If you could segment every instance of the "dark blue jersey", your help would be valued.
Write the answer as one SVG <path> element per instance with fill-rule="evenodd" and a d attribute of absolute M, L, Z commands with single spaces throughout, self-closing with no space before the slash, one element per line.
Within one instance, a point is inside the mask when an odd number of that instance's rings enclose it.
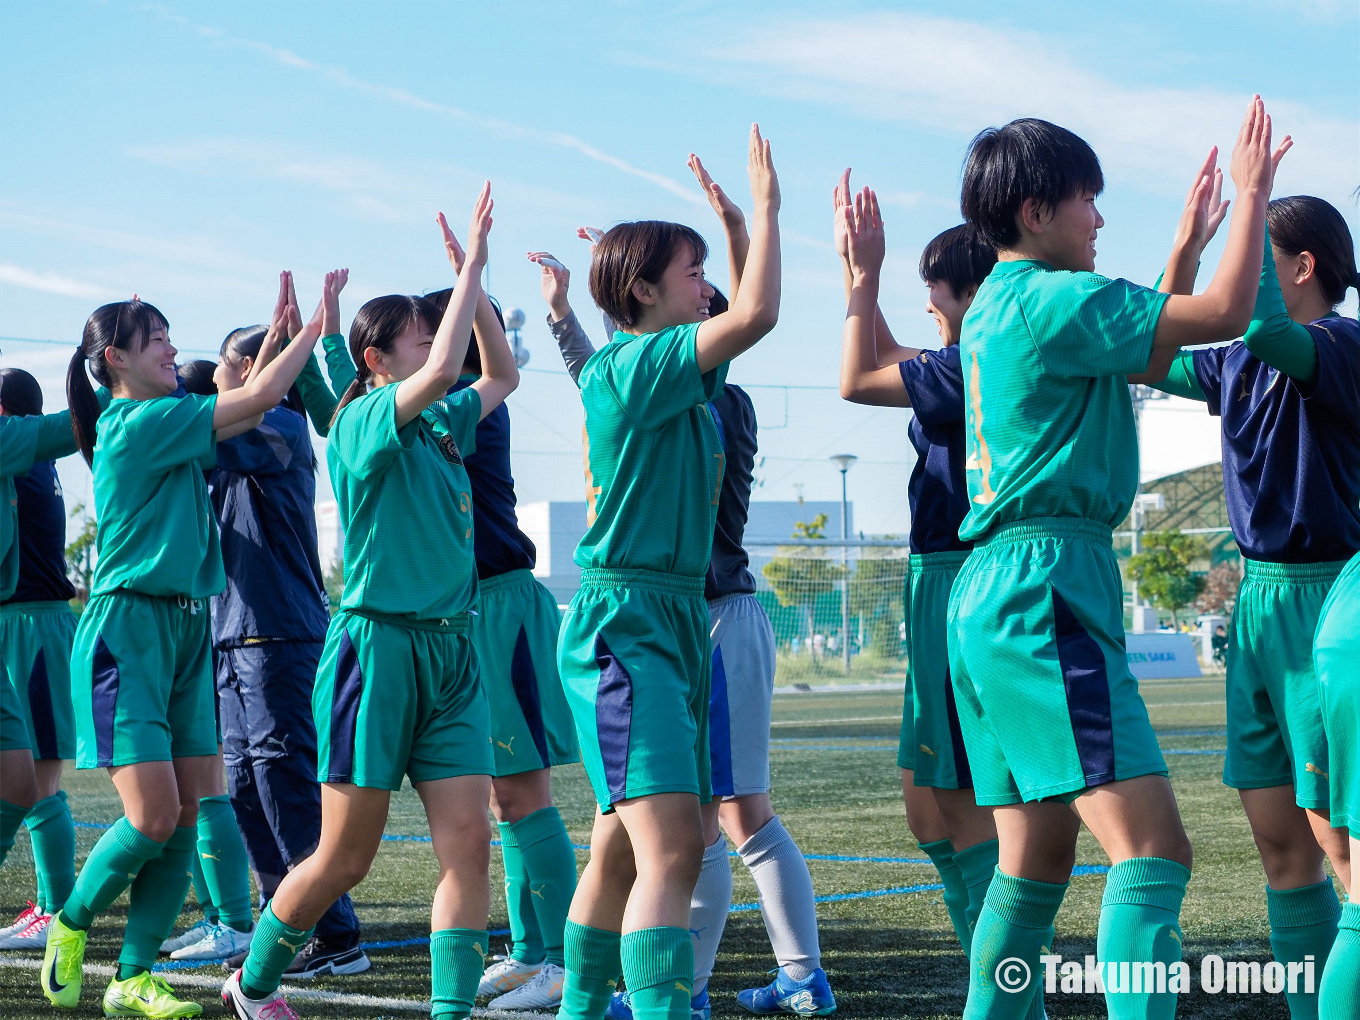
<path fill-rule="evenodd" d="M 724 448 L 724 471 L 721 485 L 710 561 L 705 584 L 705 598 L 713 599 L 732 594 L 755 592 L 755 582 L 748 568 L 749 558 L 742 545 L 752 487 L 757 438 L 756 418 L 750 397 L 738 387 L 729 383 L 709 406 Z"/>
<path fill-rule="evenodd" d="M 212 600 L 213 637 L 216 648 L 235 647 L 255 639 L 305 641 L 323 641 L 330 621 L 319 561 L 315 511 L 315 458 L 304 416 L 282 405 L 267 411 L 259 427 L 217 444 L 217 467 L 209 473 L 210 494 L 219 520 L 221 549 L 227 580 L 225 591 Z"/>
<path fill-rule="evenodd" d="M 507 407 L 503 403 L 477 424 L 475 452 L 463 458 L 472 490 L 474 527 L 474 551 L 479 578 L 485 579 L 520 569 L 532 569 L 536 561 L 535 545 L 518 527 L 510 454 L 510 421 Z M 464 376 L 455 384 L 454 391 L 473 385 L 477 376 Z"/>
<path fill-rule="evenodd" d="M 965 472 L 966 441 L 963 379 L 958 345 L 952 345 L 936 351 L 924 351 L 915 358 L 899 362 L 899 371 L 914 412 L 908 426 L 908 436 L 918 456 L 908 488 L 911 519 L 910 550 L 917 554 L 970 550 L 973 543 L 959 540 L 959 529 L 970 508 Z"/>
<path fill-rule="evenodd" d="M 13 477 L 17 499 L 17 518 L 19 557 L 18 585 L 7 603 L 69 600 L 75 596 L 75 590 L 67 576 L 65 556 L 66 516 L 62 490 L 53 461 L 36 462 L 25 475 Z"/>
<path fill-rule="evenodd" d="M 1196 377 L 1207 398 L 1209 412 L 1222 418 L 1223 471 L 1229 520 L 1244 557 L 1288 564 L 1347 560 L 1360 548 L 1360 326 L 1356 320 L 1332 317 L 1308 324 L 1317 348 L 1317 375 L 1312 384 L 1290 379 L 1252 354 L 1243 342 L 1192 352 Z"/>

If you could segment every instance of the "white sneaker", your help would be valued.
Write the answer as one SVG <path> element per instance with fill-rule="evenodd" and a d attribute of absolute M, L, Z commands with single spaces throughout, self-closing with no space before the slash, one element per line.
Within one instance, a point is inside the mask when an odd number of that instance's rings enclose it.
<path fill-rule="evenodd" d="M 249 948 L 254 930 L 253 924 L 250 932 L 242 933 L 225 924 L 218 923 L 211 926 L 199 941 L 175 950 L 171 954 L 171 959 L 178 961 L 219 960 L 227 958 Z"/>
<path fill-rule="evenodd" d="M 201 940 L 213 926 L 213 922 L 204 919 L 182 933 L 178 936 L 167 939 L 160 945 L 159 954 L 167 955 Z"/>
<path fill-rule="evenodd" d="M 555 1009 L 561 1005 L 565 972 L 564 967 L 545 962 L 533 977 L 516 988 L 488 1002 L 488 1008 L 511 1010 Z"/>
<path fill-rule="evenodd" d="M 539 972 L 543 965 L 523 963 L 509 956 L 496 959 L 485 970 L 478 987 L 477 996 L 502 995 L 515 989 L 529 981 Z"/>
<path fill-rule="evenodd" d="M 36 906 L 32 901 L 28 901 L 24 910 L 17 915 L 12 923 L 0 929 L 0 937 L 10 936 L 21 932 L 38 917 L 43 915 L 43 911 Z"/>
<path fill-rule="evenodd" d="M 39 914 L 23 930 L 10 934 L 0 936 L 0 949 L 31 950 L 45 950 L 47 939 L 47 929 L 54 915 Z"/>
<path fill-rule="evenodd" d="M 225 982 L 222 989 L 222 1000 L 228 1014 L 241 1020 L 301 1020 L 277 990 L 263 999 L 249 999 L 241 992 L 240 981 L 241 972 L 238 968 Z"/>

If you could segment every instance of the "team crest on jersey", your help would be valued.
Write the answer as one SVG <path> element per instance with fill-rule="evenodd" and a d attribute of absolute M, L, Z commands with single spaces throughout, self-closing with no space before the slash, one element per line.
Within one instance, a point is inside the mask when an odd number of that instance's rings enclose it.
<path fill-rule="evenodd" d="M 438 438 L 438 445 L 446 460 L 455 465 L 462 466 L 464 462 L 458 449 L 457 445 L 452 436 L 448 434 L 444 434 Z"/>

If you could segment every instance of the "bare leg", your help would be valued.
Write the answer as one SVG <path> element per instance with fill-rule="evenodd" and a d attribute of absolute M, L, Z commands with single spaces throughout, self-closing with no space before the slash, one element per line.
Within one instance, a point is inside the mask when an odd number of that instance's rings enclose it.
<path fill-rule="evenodd" d="M 486 927 L 490 898 L 488 879 L 490 830 L 484 806 L 490 790 L 490 777 L 473 775 L 419 783 L 415 787 L 425 807 L 440 873 L 432 907 L 431 931 L 452 928 L 482 929 Z"/>
<path fill-rule="evenodd" d="M 63 771 L 64 761 L 53 759 L 33 761 L 37 784 L 37 793 L 36 800 L 42 800 L 57 794 L 60 790 Z"/>
<path fill-rule="evenodd" d="M 665 793 L 623 801 L 616 805 L 616 811 L 633 847 L 636 875 L 623 918 L 623 932 L 658 927 L 688 928 L 690 899 L 700 868 L 703 852 L 703 834 L 697 795 L 687 793 Z"/>
<path fill-rule="evenodd" d="M 950 842 L 956 852 L 975 845 L 997 839 L 997 830 L 991 806 L 977 806 L 973 789 L 937 789 L 932 791 L 937 809 Z"/>
<path fill-rule="evenodd" d="M 568 916 L 570 921 L 583 926 L 614 932 L 621 932 L 625 912 L 636 877 L 636 870 L 632 845 L 627 832 L 616 812 L 606 815 L 597 811 L 591 837 L 590 858 L 579 879 Z"/>
<path fill-rule="evenodd" d="M 1293 889 L 1316 884 L 1325 880 L 1324 851 L 1319 844 L 1309 823 L 1308 813 L 1296 805 L 1293 785 L 1281 785 L 1267 788 L 1239 790 L 1239 794 L 1264 868 L 1268 885 L 1275 890 Z"/>
<path fill-rule="evenodd" d="M 1306 813 L 1315 838 L 1330 860 L 1338 878 L 1349 894 L 1351 887 L 1351 842 L 1348 838 L 1348 830 L 1331 828 L 1329 809 L 1308 809 Z"/>
<path fill-rule="evenodd" d="M 35 773 L 35 764 L 30 750 L 26 748 L 0 751 L 0 799 L 20 808 L 31 808 L 38 798 L 38 783 Z"/>
<path fill-rule="evenodd" d="M 944 821 L 937 806 L 935 795 L 931 788 L 914 786 L 914 770 L 901 769 L 902 789 L 908 827 L 919 843 L 932 843 L 948 838 Z"/>
<path fill-rule="evenodd" d="M 552 806 L 550 787 L 550 769 L 542 769 L 507 776 L 491 778 L 490 808 L 498 822 L 513 823 L 521 820 L 536 811 Z"/>

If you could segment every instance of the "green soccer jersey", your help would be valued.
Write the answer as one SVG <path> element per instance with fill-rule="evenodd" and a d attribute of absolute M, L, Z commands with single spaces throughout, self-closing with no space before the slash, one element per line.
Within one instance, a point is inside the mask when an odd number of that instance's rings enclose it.
<path fill-rule="evenodd" d="M 481 416 L 481 398 L 471 387 L 436 402 L 400 429 L 396 428 L 396 383 L 377 388 L 346 405 L 331 430 L 326 456 L 344 533 L 345 585 L 341 608 L 426 620 L 448 619 L 471 608 L 477 596 L 471 488 L 462 457 L 475 451 L 475 430 Z"/>
<path fill-rule="evenodd" d="M 638 336 L 620 332 L 587 362 L 579 378 L 585 414 L 583 445 L 588 529 L 575 552 L 575 562 L 582 567 L 647 570 L 702 577 L 707 571 L 724 464 L 723 445 L 707 403 L 721 392 L 728 365 L 701 374 L 696 351 L 697 322 Z"/>
<path fill-rule="evenodd" d="M 1167 295 L 1121 280 L 1111 280 L 1092 273 L 1057 271 L 1038 261 L 1000 261 L 980 288 L 964 320 L 960 345 L 966 405 L 967 450 L 966 469 L 971 508 L 959 531 L 963 540 L 979 539 L 996 526 L 1022 519 L 1053 517 L 1087 518 L 1113 527 L 1127 515 L 1138 485 L 1139 459 L 1134 415 L 1125 376 L 1147 369 L 1155 327 Z"/>
<path fill-rule="evenodd" d="M 225 579 L 215 515 L 208 493 L 205 473 L 216 465 L 216 434 L 212 425 L 217 397 L 192 395 L 141 400 L 114 399 L 98 420 L 93 466 L 98 558 L 92 581 L 92 595 L 103 595 L 122 588 L 152 596 L 210 597 L 223 591 Z"/>
<path fill-rule="evenodd" d="M 18 581 L 19 553 L 17 537 L 17 494 L 13 479 L 27 473 L 35 463 L 71 455 L 76 449 L 68 411 L 50 415 L 16 416 L 0 416 L 0 552 L 0 602 L 14 594 Z"/>

